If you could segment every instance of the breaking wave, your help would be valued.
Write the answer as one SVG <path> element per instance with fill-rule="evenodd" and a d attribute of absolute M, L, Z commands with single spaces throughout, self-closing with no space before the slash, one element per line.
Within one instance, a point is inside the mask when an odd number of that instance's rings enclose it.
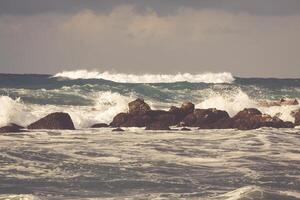
<path fill-rule="evenodd" d="M 94 71 L 80 70 L 73 71 L 64 71 L 56 74 L 52 77 L 61 77 L 71 79 L 103 79 L 121 83 L 164 83 L 181 82 L 188 81 L 186 82 L 201 83 L 199 82 L 208 83 L 231 83 L 235 80 L 232 74 L 227 72 L 219 73 L 204 73 L 200 74 L 180 73 L 172 75 L 170 74 L 146 74 L 140 75 L 134 74 L 116 73 L 112 73 L 107 71 L 103 72 Z"/>

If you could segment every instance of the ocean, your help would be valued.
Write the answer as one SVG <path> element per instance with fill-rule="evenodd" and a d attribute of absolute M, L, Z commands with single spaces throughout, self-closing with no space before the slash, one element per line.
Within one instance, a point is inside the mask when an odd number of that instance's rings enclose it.
<path fill-rule="evenodd" d="M 262 128 L 255 130 L 242 131 L 233 129 L 223 130 L 199 130 L 195 128 L 190 131 L 178 131 L 175 126 L 171 131 L 147 131 L 142 128 L 126 128 L 122 133 L 112 132 L 111 128 L 91 129 L 90 126 L 96 123 L 109 123 L 117 113 L 127 111 L 129 102 L 137 98 L 142 98 L 154 109 L 169 109 L 172 105 L 179 106 L 185 101 L 191 101 L 199 108 L 215 108 L 227 111 L 231 117 L 244 108 L 257 108 L 261 111 L 272 116 L 276 115 L 284 120 L 293 122 L 294 118 L 290 115 L 291 111 L 298 109 L 300 105 L 291 105 L 264 107 L 258 102 L 277 100 L 283 98 L 300 99 L 300 79 L 252 78 L 241 78 L 228 73 L 214 73 L 192 74 L 187 73 L 163 75 L 147 74 L 141 75 L 79 70 L 50 75 L 18 74 L 0 74 L 0 127 L 12 123 L 26 126 L 50 113 L 61 111 L 69 113 L 76 127 L 76 131 L 58 130 L 34 130 L 29 132 L 0 134 L 0 200 L 63 199 L 175 199 L 228 200 L 289 200 L 300 199 L 300 127 L 289 129 Z"/>

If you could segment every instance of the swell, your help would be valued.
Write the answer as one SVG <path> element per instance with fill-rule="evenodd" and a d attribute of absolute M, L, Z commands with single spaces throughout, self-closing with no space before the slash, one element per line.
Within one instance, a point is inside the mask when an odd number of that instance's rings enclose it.
<path fill-rule="evenodd" d="M 94 71 L 80 70 L 74 71 L 64 71 L 56 74 L 52 77 L 61 77 L 71 79 L 99 79 L 110 80 L 115 82 L 126 83 L 162 83 L 183 82 L 185 81 L 199 83 L 199 82 L 208 83 L 230 83 L 234 81 L 234 78 L 231 73 L 226 72 L 220 73 L 212 73 L 192 74 L 188 73 L 168 74 L 144 74 L 140 75 L 134 74 L 116 73 L 112 73 L 107 71 L 103 72 Z"/>

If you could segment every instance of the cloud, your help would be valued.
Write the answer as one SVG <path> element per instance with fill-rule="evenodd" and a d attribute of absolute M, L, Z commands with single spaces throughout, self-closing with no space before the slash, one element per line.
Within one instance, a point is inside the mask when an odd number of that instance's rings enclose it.
<path fill-rule="evenodd" d="M 215 9 L 198 9 L 187 7 L 180 7 L 174 13 L 167 15 L 159 15 L 153 8 L 146 9 L 142 12 L 132 5 L 123 5 L 116 7 L 109 12 L 97 12 L 91 9 L 87 9 L 65 14 L 47 13 L 29 16 L 21 16 L 5 15 L 0 18 L 0 71 L 5 72 L 16 72 L 53 73 L 67 69 L 86 68 L 104 70 L 116 70 L 122 72 L 131 72 L 174 73 L 178 72 L 229 71 L 237 75 L 248 76 L 264 76 L 295 77 L 299 76 L 300 72 L 298 53 L 300 49 L 300 42 L 298 38 L 300 31 L 300 15 L 276 16 L 259 16 L 243 12 L 236 13 Z"/>

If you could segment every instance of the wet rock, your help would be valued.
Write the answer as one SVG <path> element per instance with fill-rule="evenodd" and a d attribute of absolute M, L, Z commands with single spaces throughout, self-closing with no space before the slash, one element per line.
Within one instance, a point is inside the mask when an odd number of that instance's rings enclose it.
<path fill-rule="evenodd" d="M 157 122 L 153 122 L 149 124 L 146 126 L 146 130 L 170 130 L 169 126 L 166 124 L 162 122 L 156 121 Z"/>
<path fill-rule="evenodd" d="M 195 106 L 193 103 L 189 102 L 184 102 L 181 106 L 181 107 L 180 109 L 183 114 L 186 115 L 194 112 Z"/>
<path fill-rule="evenodd" d="M 297 105 L 300 103 L 296 100 L 298 99 L 291 99 L 284 98 L 280 99 L 280 105 Z"/>
<path fill-rule="evenodd" d="M 148 111 L 151 110 L 150 106 L 146 103 L 145 103 L 143 99 L 137 98 L 139 99 L 137 99 L 133 101 L 128 104 L 129 109 L 129 113 L 132 114 L 143 114 Z"/>
<path fill-rule="evenodd" d="M 105 123 L 98 123 L 93 125 L 92 124 L 91 128 L 102 128 L 109 127 L 109 125 Z"/>
<path fill-rule="evenodd" d="M 183 121 L 182 121 L 185 126 L 193 127 L 208 128 L 214 128 L 213 124 L 214 124 L 221 120 L 228 119 L 230 118 L 227 112 L 226 111 L 218 110 L 214 108 L 209 108 L 211 109 L 197 109 L 192 113 L 191 113 L 184 118 Z M 221 129 L 222 127 L 223 129 L 222 124 L 218 124 L 218 127 L 219 125 Z"/>
<path fill-rule="evenodd" d="M 300 124 L 300 107 L 299 109 L 292 111 L 291 114 L 295 119 L 295 123 L 294 121 L 295 126 L 299 126 Z"/>
<path fill-rule="evenodd" d="M 13 123 L 10 124 L 6 126 L 1 127 L 0 129 L 0 133 L 13 133 L 20 132 L 24 132 L 24 130 L 21 130 L 25 128 L 23 127 L 18 125 Z"/>
<path fill-rule="evenodd" d="M 277 106 L 292 105 L 298 105 L 299 103 L 297 99 L 292 99 L 284 98 L 279 99 L 281 100 L 273 101 L 261 101 L 257 104 L 259 104 L 259 106 L 268 107 Z"/>
<path fill-rule="evenodd" d="M 118 113 L 113 119 L 113 120 L 110 124 L 110 126 L 115 127 L 145 127 L 147 123 L 148 124 L 150 123 L 151 119 L 148 115 L 144 114 L 138 114 L 122 113 Z"/>
<path fill-rule="evenodd" d="M 121 128 L 119 127 L 112 130 L 114 132 L 121 132 L 125 131 Z"/>
<path fill-rule="evenodd" d="M 232 119 L 232 128 L 236 128 L 240 130 L 246 130 L 255 129 L 263 127 L 284 128 L 294 128 L 293 123 L 289 122 L 285 122 L 277 117 L 272 117 L 269 115 L 262 114 L 260 111 L 254 108 L 246 108 L 235 115 Z"/>
<path fill-rule="evenodd" d="M 57 113 L 52 113 L 37 121 L 31 124 L 26 128 L 31 129 L 58 129 L 71 130 L 75 130 L 75 128 L 72 120 L 69 114 L 61 112 L 55 112 Z"/>

